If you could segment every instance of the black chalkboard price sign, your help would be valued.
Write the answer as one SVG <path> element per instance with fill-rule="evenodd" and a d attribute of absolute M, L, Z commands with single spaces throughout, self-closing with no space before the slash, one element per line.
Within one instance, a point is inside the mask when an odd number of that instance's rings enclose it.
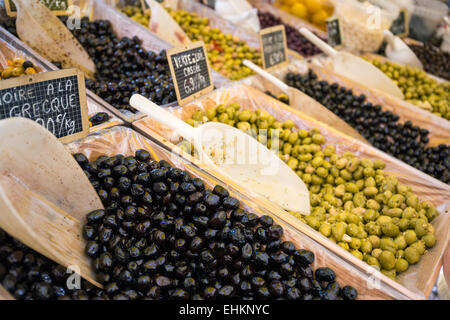
<path fill-rule="evenodd" d="M 55 15 L 70 15 L 71 13 L 70 6 L 72 6 L 72 0 L 39 0 L 39 1 L 52 11 Z M 8 16 L 14 17 L 17 16 L 17 9 L 15 4 L 13 0 L 4 0 L 5 4 L 6 11 Z"/>
<path fill-rule="evenodd" d="M 263 59 L 263 69 L 270 69 L 284 65 L 288 63 L 287 49 L 287 45 L 285 33 L 285 27 L 282 25 L 272 27 L 263 29 L 259 33 L 261 52 Z"/>
<path fill-rule="evenodd" d="M 179 105 L 182 106 L 191 101 L 213 90 L 213 85 L 211 72 L 203 40 L 182 47 L 174 48 L 167 50 L 167 56 L 169 67 L 172 77 Z"/>
<path fill-rule="evenodd" d="M 87 109 L 85 83 L 84 74 L 76 69 L 67 69 L 57 71 L 47 72 L 0 81 L 0 120 L 15 117 L 23 117 L 28 118 L 42 125 L 64 143 L 69 142 L 87 136 L 89 129 L 89 125 Z"/>
<path fill-rule="evenodd" d="M 406 9 L 402 9 L 399 13 L 398 17 L 394 20 L 390 29 L 391 32 L 395 35 L 401 37 L 407 36 L 409 32 L 409 21 L 408 14 Z"/>
<path fill-rule="evenodd" d="M 343 46 L 343 36 L 339 20 L 336 16 L 334 16 L 326 20 L 327 38 L 328 44 L 333 47 L 337 49 Z"/>

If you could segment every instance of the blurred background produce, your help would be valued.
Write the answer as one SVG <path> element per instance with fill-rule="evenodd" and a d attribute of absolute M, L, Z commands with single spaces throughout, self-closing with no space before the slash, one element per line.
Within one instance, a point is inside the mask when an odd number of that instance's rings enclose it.
<path fill-rule="evenodd" d="M 280 122 L 273 116 L 262 109 L 252 110 L 243 110 L 239 104 L 233 103 L 229 105 L 219 105 L 204 112 L 198 110 L 186 123 L 196 126 L 209 121 L 217 121 L 234 126 L 252 136 L 270 149 L 278 138 L 279 156 L 308 185 L 312 210 L 310 216 L 304 216 L 291 212 L 295 216 L 358 258 L 379 269 L 388 276 L 395 279 L 396 275 L 407 270 L 410 265 L 416 264 L 427 250 L 435 245 L 434 227 L 429 223 L 440 214 L 431 202 L 421 202 L 416 195 L 411 192 L 411 187 L 400 184 L 395 176 L 386 175 L 383 170 L 385 164 L 379 160 L 361 159 L 349 152 L 339 155 L 335 153 L 335 145 L 326 145 L 326 140 L 318 129 L 307 130 L 297 128 L 291 120 Z M 186 151 L 190 151 L 188 144 L 181 147 Z"/>
<path fill-rule="evenodd" d="M 187 171 L 171 166 L 166 160 L 158 161 L 152 159 L 148 151 L 142 149 L 136 151 L 134 156 L 117 155 L 110 157 L 103 155 L 91 162 L 81 153 L 75 155 L 78 162 L 89 175 L 106 209 L 93 211 L 87 215 L 83 233 L 86 242 L 86 254 L 92 258 L 92 265 L 106 291 L 114 299 L 127 300 L 156 299 L 210 300 L 237 299 L 269 299 L 310 300 L 315 298 L 327 300 L 357 299 L 357 291 L 352 287 L 339 284 L 336 274 L 332 269 L 325 267 L 313 269 L 314 253 L 296 247 L 294 243 L 285 240 L 284 229 L 269 216 L 248 212 L 242 208 L 239 200 L 231 196 L 228 190 L 219 185 L 209 189 L 201 179 L 191 176 Z"/>
<path fill-rule="evenodd" d="M 320 103 L 348 123 L 375 147 L 446 183 L 450 183 L 450 146 L 443 144 L 433 148 L 427 146 L 429 131 L 421 128 L 410 121 L 399 123 L 399 116 L 389 111 L 384 111 L 381 105 L 374 105 L 368 101 L 365 95 L 355 95 L 352 90 L 323 80 L 319 80 L 316 74 L 311 70 L 304 75 L 300 74 L 290 73 L 286 76 L 285 83 L 302 91 Z"/>
<path fill-rule="evenodd" d="M 287 44 L 288 48 L 296 52 L 305 57 L 307 57 L 322 53 L 319 49 L 302 35 L 298 30 L 288 24 L 284 24 L 282 20 L 269 12 L 264 12 L 258 11 L 258 17 L 262 28 L 266 28 L 279 25 L 284 25 L 285 27 Z M 315 34 L 323 40 L 325 41 L 327 40 Z"/>
<path fill-rule="evenodd" d="M 304 20 L 309 22 L 324 31 L 326 31 L 326 27 L 325 20 L 332 16 L 334 9 L 332 2 L 327 0 L 275 0 L 274 5 L 278 8 L 294 15 Z"/>
<path fill-rule="evenodd" d="M 423 71 L 417 68 L 402 65 L 388 61 L 382 62 L 376 59 L 372 59 L 371 62 L 393 80 L 403 92 L 406 101 L 410 102 L 434 114 L 444 118 L 450 121 L 450 81 L 439 82 L 429 76 Z"/>
<path fill-rule="evenodd" d="M 447 15 L 448 11 L 448 6 L 445 4 L 437 0 L 414 0 L 414 10 L 411 17 L 410 22 L 410 32 L 409 36 L 412 38 L 422 42 L 427 42 L 432 36 L 438 26 L 440 22 L 442 22 L 443 17 Z"/>
<path fill-rule="evenodd" d="M 416 44 L 409 44 L 409 46 L 423 64 L 424 69 L 426 72 L 441 78 L 445 80 L 450 81 L 450 53 L 444 51 L 434 46 L 429 43 L 426 43 L 422 45 Z"/>
<path fill-rule="evenodd" d="M 195 13 L 190 13 L 184 10 L 173 10 L 167 7 L 167 10 L 188 36 L 192 42 L 201 40 L 205 42 L 209 60 L 212 68 L 224 76 L 232 80 L 240 80 L 252 74 L 252 70 L 243 65 L 242 60 L 247 59 L 259 65 L 263 64 L 261 58 L 259 51 L 249 46 L 246 42 L 241 40 L 237 37 L 230 34 L 224 34 L 217 28 L 211 28 L 209 25 L 209 19 L 200 17 Z M 139 7 L 129 8 L 131 7 L 123 7 L 122 12 L 138 21 L 145 26 L 148 27 L 149 20 L 140 18 L 143 10 Z"/>

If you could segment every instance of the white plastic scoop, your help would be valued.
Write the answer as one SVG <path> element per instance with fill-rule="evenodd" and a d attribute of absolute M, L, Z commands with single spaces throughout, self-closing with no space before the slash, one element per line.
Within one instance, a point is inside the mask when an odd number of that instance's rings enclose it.
<path fill-rule="evenodd" d="M 85 254 L 85 242 L 82 236 L 82 226 L 86 215 L 93 210 L 104 208 L 101 201 L 88 179 L 73 157 L 57 139 L 51 133 L 35 122 L 24 118 L 10 118 L 0 121 L 0 190 L 0 227 L 16 239 L 52 260 L 79 273 L 85 279 L 98 286 L 88 258 Z"/>
<path fill-rule="evenodd" d="M 395 62 L 414 67 L 421 69 L 423 69 L 423 65 L 411 49 L 409 48 L 407 44 L 403 42 L 400 38 L 396 36 L 389 30 L 385 30 L 384 33 L 387 44 L 385 51 L 385 54 L 388 59 Z"/>
<path fill-rule="evenodd" d="M 247 189 L 263 196 L 284 209 L 306 214 L 310 213 L 309 193 L 305 184 L 277 155 L 249 135 L 231 126 L 215 122 L 209 122 L 198 127 L 194 128 L 162 108 L 140 95 L 134 94 L 129 101 L 131 106 L 173 130 L 178 134 L 193 144 L 199 155 L 200 161 L 213 168 L 223 175 L 237 182 Z M 274 139 L 273 146 L 277 143 Z"/>
<path fill-rule="evenodd" d="M 404 97 L 401 91 L 389 77 L 376 67 L 370 63 L 352 54 L 345 52 L 339 52 L 334 49 L 316 36 L 306 28 L 300 28 L 300 33 L 313 43 L 332 59 L 333 72 L 365 85 L 370 88 L 375 88 L 396 97 L 403 99 Z"/>
<path fill-rule="evenodd" d="M 244 60 L 243 63 L 248 67 L 272 83 L 289 96 L 290 104 L 292 108 L 297 109 L 306 114 L 346 134 L 366 143 L 368 142 L 354 129 L 343 120 L 318 102 L 299 90 L 289 86 L 279 79 L 248 60 Z"/>

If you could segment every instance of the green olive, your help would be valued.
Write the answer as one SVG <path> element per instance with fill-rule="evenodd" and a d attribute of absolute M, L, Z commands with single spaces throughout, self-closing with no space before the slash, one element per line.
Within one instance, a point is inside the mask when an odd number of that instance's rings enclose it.
<path fill-rule="evenodd" d="M 389 270 L 393 269 L 395 267 L 396 263 L 394 254 L 390 251 L 383 250 L 378 258 L 381 265 L 384 269 Z"/>
<path fill-rule="evenodd" d="M 420 258 L 420 255 L 416 248 L 410 247 L 409 247 L 405 249 L 405 258 L 409 264 L 414 264 L 418 262 Z"/>

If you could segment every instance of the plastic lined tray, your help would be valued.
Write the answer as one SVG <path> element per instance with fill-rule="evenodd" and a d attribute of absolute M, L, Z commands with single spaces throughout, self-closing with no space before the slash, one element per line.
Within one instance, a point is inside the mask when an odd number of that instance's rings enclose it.
<path fill-rule="evenodd" d="M 440 216 L 432 222 L 436 232 L 437 243 L 435 247 L 425 254 L 417 265 L 412 266 L 398 277 L 398 282 L 392 280 L 374 269 L 303 223 L 292 215 L 271 205 L 268 201 L 262 200 L 260 203 L 274 214 L 310 237 L 355 266 L 394 289 L 398 293 L 412 299 L 424 299 L 428 297 L 435 282 L 442 263 L 442 256 L 449 240 L 450 214 L 450 186 L 443 183 L 401 162 L 374 148 L 335 130 L 291 108 L 253 88 L 236 83 L 215 91 L 181 108 L 174 108 L 170 109 L 173 114 L 184 120 L 188 119 L 196 110 L 207 110 L 219 104 L 239 103 L 243 109 L 263 109 L 276 117 L 279 121 L 292 120 L 298 128 L 305 129 L 319 128 L 326 139 L 326 143 L 335 145 L 338 154 L 350 151 L 362 158 L 377 159 L 383 160 L 386 164 L 385 173 L 396 175 L 401 183 L 411 186 L 414 193 L 423 201 L 427 200 L 432 202 L 440 212 Z M 150 137 L 162 136 L 159 141 L 174 150 L 181 150 L 174 145 L 178 140 L 172 141 L 168 140 L 173 136 L 172 131 L 149 118 L 145 118 L 133 123 L 133 127 Z M 208 168 L 202 167 L 221 179 L 233 184 L 241 193 L 248 194 L 253 199 L 258 199 L 257 195 L 248 190 L 244 190 L 234 183 Z M 183 153 L 187 157 L 191 156 Z"/>

